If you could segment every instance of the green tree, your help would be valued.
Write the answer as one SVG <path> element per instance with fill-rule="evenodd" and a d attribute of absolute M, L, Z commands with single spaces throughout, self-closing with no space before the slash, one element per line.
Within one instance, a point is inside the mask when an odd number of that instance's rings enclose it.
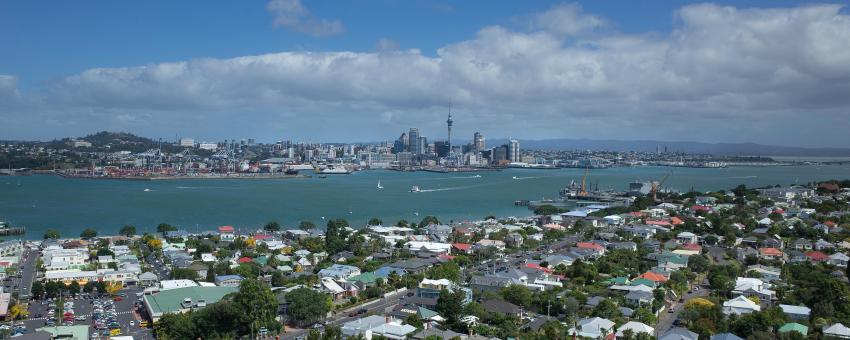
<path fill-rule="evenodd" d="M 423 327 L 423 322 L 421 318 L 418 314 L 415 313 L 408 316 L 405 321 L 408 324 L 417 328 L 418 329 L 422 329 Z"/>
<path fill-rule="evenodd" d="M 207 270 L 205 280 L 207 282 L 215 282 L 215 271 L 214 264 L 212 263 L 210 263 Z"/>
<path fill-rule="evenodd" d="M 419 225 L 420 228 L 435 224 L 440 224 L 440 221 L 434 216 L 432 216 L 428 215 L 430 216 L 425 216 L 421 221 Z"/>
<path fill-rule="evenodd" d="M 34 298 L 39 299 L 43 298 L 45 294 L 45 288 L 43 284 L 39 281 L 34 281 L 31 288 L 31 293 Z"/>
<path fill-rule="evenodd" d="M 97 231 L 93 229 L 87 228 L 81 232 L 80 237 L 84 239 L 89 239 L 93 238 L 97 236 Z"/>
<path fill-rule="evenodd" d="M 622 314 L 615 303 L 610 299 L 602 299 L 592 310 L 590 315 L 608 319 L 613 319 L 618 318 L 622 316 Z"/>
<path fill-rule="evenodd" d="M 325 236 L 325 243 L 327 252 L 332 255 L 340 252 L 348 248 L 347 238 L 348 234 L 346 228 L 350 227 L 347 221 L 343 219 L 336 219 L 328 221 Z"/>
<path fill-rule="evenodd" d="M 130 237 L 136 234 L 136 227 L 131 225 L 125 225 L 119 230 L 119 234 L 125 236 Z"/>
<path fill-rule="evenodd" d="M 317 226 L 312 222 L 304 220 L 299 223 L 299 229 L 301 230 L 305 230 L 305 231 L 313 229 Z"/>
<path fill-rule="evenodd" d="M 368 221 L 368 225 L 371 226 L 378 226 L 383 224 L 382 220 L 378 218 L 372 218 Z"/>
<path fill-rule="evenodd" d="M 169 224 L 165 223 L 159 223 L 161 224 L 157 225 L 157 232 L 163 234 L 171 231 L 175 231 L 178 229 L 177 228 Z"/>
<path fill-rule="evenodd" d="M 427 273 L 427 277 L 437 280 L 440 279 L 448 279 L 455 282 L 458 282 L 460 278 L 460 268 L 457 263 L 451 262 L 446 262 L 439 265 L 434 266 L 429 269 Z"/>
<path fill-rule="evenodd" d="M 448 325 L 456 325 L 463 310 L 463 302 L 465 299 L 465 293 L 459 290 L 455 292 L 451 292 L 445 289 L 442 289 L 439 295 L 436 306 L 436 311 L 442 316 L 446 318 Z"/>
<path fill-rule="evenodd" d="M 288 313 L 295 325 L 301 326 L 310 324 L 323 318 L 330 310 L 329 305 L 325 302 L 330 298 L 325 294 L 321 293 L 308 288 L 298 288 L 286 294 L 286 300 L 289 304 Z"/>
<path fill-rule="evenodd" d="M 185 268 L 174 268 L 171 272 L 171 277 L 176 280 L 179 279 L 197 280 L 197 272 L 193 270 Z"/>
<path fill-rule="evenodd" d="M 68 289 L 68 290 L 72 297 L 79 293 L 80 291 L 80 285 L 78 281 L 74 280 L 69 284 Z"/>
<path fill-rule="evenodd" d="M 90 293 L 94 292 L 96 286 L 94 282 L 95 281 L 88 281 L 83 287 L 83 292 L 87 293 L 91 294 Z"/>
<path fill-rule="evenodd" d="M 522 306 L 526 308 L 530 307 L 532 302 L 532 294 L 530 290 L 526 287 L 521 285 L 517 285 L 513 284 L 515 285 L 510 285 L 502 289 L 500 292 L 502 296 L 506 301 Z"/>
<path fill-rule="evenodd" d="M 546 204 L 544 204 L 534 209 L 534 214 L 538 215 L 547 216 L 558 214 L 563 212 L 563 210 L 552 205 Z"/>
<path fill-rule="evenodd" d="M 243 279 L 240 284 L 238 293 L 234 296 L 233 301 L 242 318 L 243 327 L 247 325 L 251 334 L 256 334 L 260 328 L 275 329 L 278 325 L 275 318 L 277 314 L 277 299 L 267 285 L 255 279 Z M 248 331 L 241 334 L 249 333 Z"/>
<path fill-rule="evenodd" d="M 274 232 L 279 231 L 281 227 L 279 223 L 276 221 L 271 221 L 267 223 L 266 223 L 263 228 L 265 231 Z"/>
<path fill-rule="evenodd" d="M 49 229 L 44 233 L 43 238 L 46 239 L 59 239 L 60 237 L 60 232 L 54 229 Z"/>

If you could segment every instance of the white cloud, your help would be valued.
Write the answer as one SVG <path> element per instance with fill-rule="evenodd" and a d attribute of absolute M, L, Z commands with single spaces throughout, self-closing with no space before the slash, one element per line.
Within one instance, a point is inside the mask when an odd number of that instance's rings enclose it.
<path fill-rule="evenodd" d="M 531 27 L 539 29 L 543 29 L 557 34 L 574 36 L 583 34 L 609 25 L 603 18 L 593 15 L 584 13 L 580 5 L 576 4 L 562 4 L 555 6 L 547 11 L 534 15 L 531 23 Z"/>
<path fill-rule="evenodd" d="M 274 26 L 288 28 L 296 31 L 315 36 L 329 36 L 344 33 L 345 31 L 344 25 L 338 20 L 330 20 L 314 18 L 308 9 L 302 4 L 300 0 L 270 0 L 267 5 L 267 10 L 275 16 L 274 21 Z"/>
<path fill-rule="evenodd" d="M 687 6 L 677 11 L 675 31 L 666 34 L 625 34 L 612 31 L 582 34 L 607 25 L 605 21 L 568 4 L 537 15 L 536 29 L 520 32 L 497 26 L 482 28 L 474 38 L 441 47 L 433 58 L 413 49 L 379 48 L 378 52 L 289 52 L 225 59 L 204 59 L 121 68 L 93 69 L 60 79 L 37 96 L 44 98 L 45 114 L 64 122 L 90 120 L 109 126 L 162 129 L 162 125 L 230 137 L 221 128 L 251 130 L 273 129 L 312 138 L 372 140 L 392 137 L 394 129 L 415 126 L 441 134 L 446 105 L 451 102 L 457 112 L 455 128 L 460 134 L 477 128 L 495 136 L 672 139 L 716 141 L 754 141 L 785 144 L 837 144 L 850 142 L 845 132 L 850 126 L 850 44 L 850 19 L 835 5 L 809 6 L 784 9 L 740 9 L 710 5 Z M 284 1 L 276 11 L 293 14 L 296 23 L 309 14 L 298 2 Z M 835 135 L 833 140 L 823 140 L 800 130 Z M 559 27 L 557 18 L 570 20 Z"/>

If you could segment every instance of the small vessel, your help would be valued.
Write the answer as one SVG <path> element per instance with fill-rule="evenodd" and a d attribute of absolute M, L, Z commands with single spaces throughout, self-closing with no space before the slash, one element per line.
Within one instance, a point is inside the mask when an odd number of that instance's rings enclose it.
<path fill-rule="evenodd" d="M 477 175 L 472 176 L 472 178 L 479 178 L 483 177 L 479 174 L 475 174 Z"/>
<path fill-rule="evenodd" d="M 384 187 L 382 185 L 380 180 L 378 180 L 377 187 L 377 189 L 383 189 Z"/>
<path fill-rule="evenodd" d="M 517 176 L 513 176 L 512 179 L 516 180 L 519 179 L 521 179 Z"/>
<path fill-rule="evenodd" d="M 327 178 L 327 175 L 320 175 L 317 177 L 322 178 Z"/>
<path fill-rule="evenodd" d="M 150 192 L 152 190 L 148 188 L 146 188 L 142 191 L 146 192 Z"/>
<path fill-rule="evenodd" d="M 420 188 L 418 186 L 414 185 L 410 190 L 410 192 L 415 192 L 413 193 L 421 192 Z"/>
<path fill-rule="evenodd" d="M 343 166 L 339 166 L 331 164 L 332 165 L 329 165 L 325 168 L 318 171 L 318 173 L 323 174 L 349 174 L 352 172 Z"/>

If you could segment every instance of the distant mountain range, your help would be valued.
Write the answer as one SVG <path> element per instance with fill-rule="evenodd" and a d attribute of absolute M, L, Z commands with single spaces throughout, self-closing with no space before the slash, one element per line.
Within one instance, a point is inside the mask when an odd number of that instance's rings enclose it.
<path fill-rule="evenodd" d="M 613 140 L 565 139 L 554 139 L 532 140 L 520 139 L 521 148 L 525 149 L 548 150 L 597 150 L 620 151 L 653 152 L 657 150 L 664 151 L 666 146 L 668 152 L 679 152 L 739 156 L 798 156 L 821 157 L 850 157 L 850 148 L 814 148 L 768 145 L 749 143 L 711 143 L 680 141 L 665 141 L 637 140 L 633 141 Z M 497 145 L 507 143 L 507 139 L 486 140 L 488 145 Z"/>

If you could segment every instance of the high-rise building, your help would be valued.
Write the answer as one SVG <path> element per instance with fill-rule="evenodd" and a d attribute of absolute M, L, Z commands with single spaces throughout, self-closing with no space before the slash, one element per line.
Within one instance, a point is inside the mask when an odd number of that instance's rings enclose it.
<path fill-rule="evenodd" d="M 511 139 L 507 145 L 507 158 L 511 163 L 516 163 L 521 161 L 520 148 L 519 143 L 516 139 Z"/>
<path fill-rule="evenodd" d="M 486 147 L 485 137 L 479 132 L 475 132 L 474 135 L 473 142 L 475 151 L 479 152 L 483 151 Z"/>
<path fill-rule="evenodd" d="M 435 141 L 434 146 L 435 144 L 435 153 L 436 153 L 438 157 L 446 157 L 449 155 L 450 151 L 450 146 L 448 142 L 444 141 Z"/>
<path fill-rule="evenodd" d="M 421 154 L 422 147 L 418 128 L 410 128 L 408 135 L 409 143 L 408 149 L 413 155 L 417 155 Z"/>
<path fill-rule="evenodd" d="M 492 149 L 491 161 L 494 163 L 498 163 L 501 161 L 506 161 L 507 159 L 507 149 L 508 149 L 506 145 L 502 145 L 496 147 Z"/>
<path fill-rule="evenodd" d="M 451 143 L 451 133 L 453 122 L 451 112 L 451 108 L 449 108 L 449 112 L 447 122 L 446 120 L 448 132 L 447 139 L 447 144 L 449 145 L 449 149 L 450 149 Z"/>
<path fill-rule="evenodd" d="M 419 149 L 417 154 L 426 154 L 428 151 L 428 146 L 427 138 L 422 136 L 420 136 L 418 145 Z"/>
<path fill-rule="evenodd" d="M 393 147 L 393 153 L 398 153 L 408 151 L 407 148 L 407 137 L 406 133 L 402 133 L 400 137 L 394 142 Z"/>

